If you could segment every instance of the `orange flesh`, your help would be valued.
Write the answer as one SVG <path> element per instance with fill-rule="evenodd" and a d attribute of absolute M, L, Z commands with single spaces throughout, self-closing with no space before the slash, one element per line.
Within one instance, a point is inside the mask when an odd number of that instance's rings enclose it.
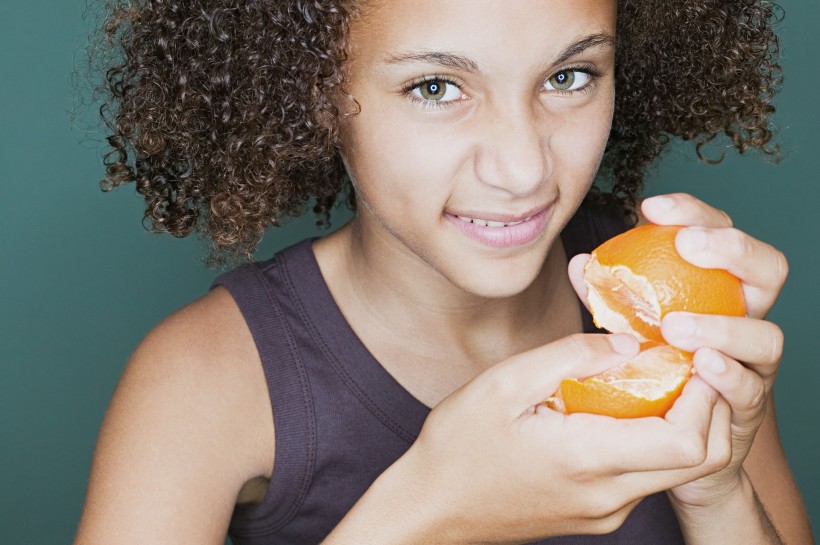
<path fill-rule="evenodd" d="M 630 333 L 642 342 L 649 340 L 663 342 L 660 332 L 661 311 L 656 293 L 651 284 L 643 277 L 633 274 L 628 268 L 615 266 L 611 267 L 602 266 L 593 254 L 585 269 L 585 278 L 588 294 L 588 300 L 596 326 L 614 332 Z M 631 309 L 635 314 L 629 318 L 610 309 Z"/>
<path fill-rule="evenodd" d="M 566 379 L 561 382 L 559 393 L 547 403 L 551 407 L 568 413 L 581 412 L 606 415 L 618 418 L 630 418 L 652 416 L 662 417 L 673 404 L 691 375 L 691 355 L 668 345 L 649 343 L 635 358 L 619 366 L 584 380 Z"/>

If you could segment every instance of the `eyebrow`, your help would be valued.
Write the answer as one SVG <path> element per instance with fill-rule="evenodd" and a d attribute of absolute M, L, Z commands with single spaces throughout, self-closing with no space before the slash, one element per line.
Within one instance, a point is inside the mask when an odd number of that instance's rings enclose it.
<path fill-rule="evenodd" d="M 553 64 L 559 64 L 564 62 L 576 55 L 590 48 L 605 45 L 609 47 L 614 47 L 615 43 L 614 37 L 605 33 L 597 33 L 581 39 L 569 45 L 555 60 Z"/>
<path fill-rule="evenodd" d="M 388 64 L 398 64 L 410 62 L 423 62 L 440 65 L 450 68 L 471 72 L 479 72 L 478 67 L 475 61 L 465 56 L 453 53 L 421 50 L 396 55 L 392 55 L 387 58 Z"/>
<path fill-rule="evenodd" d="M 425 50 L 419 50 L 389 56 L 385 61 L 389 64 L 399 64 L 411 62 L 423 62 L 440 65 L 449 68 L 470 72 L 479 72 L 478 64 L 473 59 L 456 53 Z M 597 33 L 582 38 L 569 45 L 558 55 L 553 64 L 559 64 L 588 49 L 603 45 L 613 47 L 615 43 L 614 37 L 605 33 Z"/>

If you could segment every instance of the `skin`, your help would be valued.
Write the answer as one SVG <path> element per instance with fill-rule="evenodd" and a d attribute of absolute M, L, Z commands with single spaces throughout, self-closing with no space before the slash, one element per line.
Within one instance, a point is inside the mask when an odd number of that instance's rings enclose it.
<path fill-rule="evenodd" d="M 370 5 L 350 33 L 349 92 L 361 107 L 358 114 L 345 117 L 341 145 L 361 206 L 354 222 L 313 246 L 330 290 L 354 330 L 384 366 L 414 395 L 433 408 L 416 444 L 380 476 L 324 543 L 522 543 L 553 535 L 613 532 L 644 495 L 668 490 L 688 543 L 778 543 L 771 521 L 788 543 L 810 543 L 807 520 L 777 437 L 769 395 L 782 351 L 782 333 L 764 318 L 786 279 L 785 261 L 777 250 L 728 227 L 727 215 L 685 194 L 644 202 L 645 220 L 700 227 L 682 231 L 677 242 L 683 257 L 698 265 L 724 267 L 742 278 L 751 312 L 745 319 L 668 316 L 662 328 L 669 343 L 696 351 L 697 374 L 665 419 L 618 420 L 582 414 L 566 416 L 538 406 L 564 377 L 592 375 L 634 356 L 638 344 L 629 336 L 582 335 L 576 296 L 584 255 L 569 261 L 557 236 L 586 193 L 602 155 L 612 111 L 612 49 L 603 42 L 561 62 L 555 61 L 569 46 L 590 35 L 615 35 L 615 2 L 540 0 L 457 0 L 445 3 L 395 0 Z M 77 543 L 222 543 L 234 504 L 261 499 L 272 471 L 275 434 L 265 382 L 252 338 L 229 294 L 220 288 L 172 315 L 151 331 L 129 362 L 102 426 Z M 549 212 L 542 232 L 527 244 L 512 248 L 485 247 L 456 229 L 447 214 L 525 214 L 542 208 Z M 425 109 L 406 86 L 423 76 L 449 76 L 458 82 L 457 103 L 442 110 Z M 601 74 L 588 92 L 560 96 L 544 85 L 559 72 L 580 63 Z M 459 68 L 425 60 L 389 62 L 421 49 L 456 54 L 470 61 Z M 717 355 L 726 367 L 721 373 L 708 370 L 709 355 Z M 694 333 L 684 336 L 687 317 L 695 323 Z M 755 491 L 772 515 L 759 509 Z"/>

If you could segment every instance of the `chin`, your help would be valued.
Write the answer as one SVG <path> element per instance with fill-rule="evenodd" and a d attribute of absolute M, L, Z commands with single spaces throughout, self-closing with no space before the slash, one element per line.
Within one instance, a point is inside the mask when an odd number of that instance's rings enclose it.
<path fill-rule="evenodd" d="M 526 264 L 518 264 L 510 270 L 510 266 L 496 267 L 479 267 L 477 273 L 466 274 L 462 270 L 449 278 L 451 282 L 466 292 L 479 297 L 497 299 L 517 296 L 531 286 L 542 268 L 543 259 L 536 263 Z"/>

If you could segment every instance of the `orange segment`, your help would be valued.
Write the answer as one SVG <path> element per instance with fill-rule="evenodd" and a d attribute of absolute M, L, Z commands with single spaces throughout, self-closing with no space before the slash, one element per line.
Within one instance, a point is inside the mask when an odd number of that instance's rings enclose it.
<path fill-rule="evenodd" d="M 633 359 L 617 367 L 585 380 L 565 379 L 560 384 L 560 398 L 566 413 L 580 412 L 605 415 L 619 418 L 632 418 L 652 416 L 662 417 L 674 403 L 691 375 L 692 363 L 692 355 L 665 344 L 659 344 L 643 350 Z"/>

